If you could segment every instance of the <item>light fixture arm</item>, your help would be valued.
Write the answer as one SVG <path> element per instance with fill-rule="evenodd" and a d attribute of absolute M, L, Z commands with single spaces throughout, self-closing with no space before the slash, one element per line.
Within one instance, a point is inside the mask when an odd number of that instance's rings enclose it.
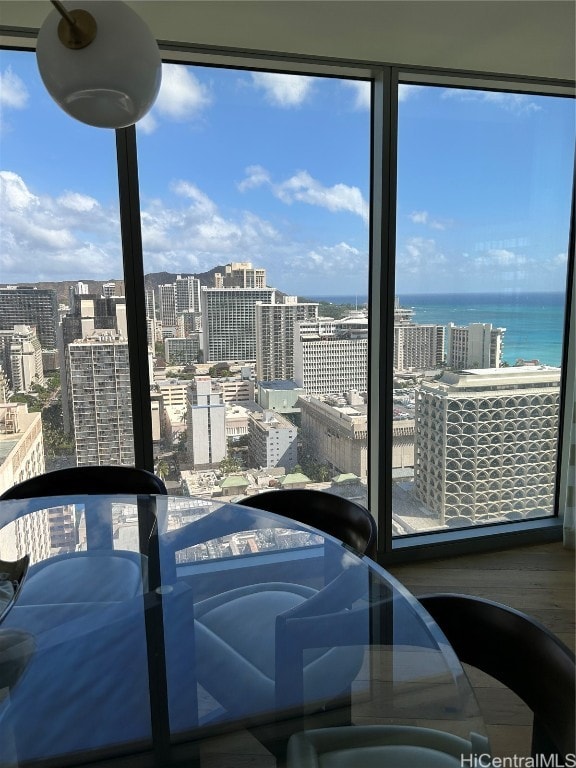
<path fill-rule="evenodd" d="M 59 21 L 58 29 L 58 36 L 62 44 L 67 48 L 77 50 L 87 47 L 96 38 L 97 28 L 96 21 L 92 15 L 86 11 L 81 9 L 77 9 L 69 12 L 59 0 L 49 0 L 63 18 Z"/>

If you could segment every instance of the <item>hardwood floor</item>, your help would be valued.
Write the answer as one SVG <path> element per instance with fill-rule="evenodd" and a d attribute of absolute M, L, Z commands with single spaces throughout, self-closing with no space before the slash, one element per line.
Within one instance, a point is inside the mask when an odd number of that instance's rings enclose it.
<path fill-rule="evenodd" d="M 419 564 L 389 567 L 390 571 L 416 596 L 439 591 L 471 594 L 501 602 L 527 613 L 540 621 L 559 637 L 567 645 L 575 651 L 575 564 L 574 551 L 567 550 L 559 542 L 485 554 L 443 559 Z M 494 680 L 476 670 L 467 668 L 486 722 L 494 756 L 530 755 L 531 714 L 519 698 Z"/>
<path fill-rule="evenodd" d="M 560 543 L 525 547 L 494 553 L 459 557 L 390 567 L 390 571 L 416 596 L 438 591 L 467 593 L 492 599 L 523 611 L 538 619 L 574 650 L 575 646 L 575 583 L 574 552 L 566 549 Z M 476 670 L 468 669 L 488 731 L 494 756 L 505 757 L 530 754 L 531 714 L 520 699 L 500 684 Z M 202 766 L 208 768 L 273 768 L 276 764 L 274 758 L 249 734 L 245 732 L 217 739 L 202 746 Z"/>

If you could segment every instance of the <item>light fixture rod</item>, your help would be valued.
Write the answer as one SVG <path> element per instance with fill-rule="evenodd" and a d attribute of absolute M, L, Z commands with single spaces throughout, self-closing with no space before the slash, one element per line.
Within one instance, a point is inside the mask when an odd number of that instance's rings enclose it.
<path fill-rule="evenodd" d="M 70 14 L 59 0 L 50 0 L 51 2 L 57 10 L 66 20 L 71 26 L 76 26 L 77 22 Z"/>
<path fill-rule="evenodd" d="M 87 47 L 95 39 L 97 31 L 96 21 L 92 15 L 83 9 L 76 9 L 69 12 L 59 0 L 49 0 L 62 17 L 58 26 L 58 36 L 62 44 L 66 47 L 72 50 L 78 50 Z"/>

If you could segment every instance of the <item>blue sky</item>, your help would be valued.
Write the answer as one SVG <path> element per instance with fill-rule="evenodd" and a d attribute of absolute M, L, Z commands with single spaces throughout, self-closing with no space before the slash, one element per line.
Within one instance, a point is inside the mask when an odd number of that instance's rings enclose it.
<path fill-rule="evenodd" d="M 161 92 L 155 107 L 137 126 L 145 270 L 195 273 L 232 261 L 249 261 L 268 270 L 268 283 L 290 294 L 367 294 L 370 132 L 368 83 L 340 80 L 165 64 Z M 570 100 L 431 87 L 400 87 L 396 289 L 398 293 L 563 290 L 565 283 L 575 108 Z M 31 53 L 0 51 L 0 225 L 0 282 L 119 278 L 121 270 L 114 132 L 85 126 L 66 116 L 45 93 Z"/>

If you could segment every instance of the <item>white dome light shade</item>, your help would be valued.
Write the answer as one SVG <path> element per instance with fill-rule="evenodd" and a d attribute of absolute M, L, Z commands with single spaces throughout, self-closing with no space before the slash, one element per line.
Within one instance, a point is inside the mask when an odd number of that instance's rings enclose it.
<path fill-rule="evenodd" d="M 66 10 L 71 14 L 80 9 L 89 13 L 96 21 L 96 36 L 87 46 L 80 49 L 69 48 L 59 40 L 58 25 L 63 19 L 58 10 L 52 10 L 39 32 L 37 43 L 37 61 L 40 74 L 47 90 L 62 109 L 77 120 L 96 127 L 121 128 L 134 124 L 148 112 L 157 97 L 161 82 L 161 56 L 155 39 L 144 21 L 124 3 L 113 0 L 77 0 L 66 4 Z"/>

